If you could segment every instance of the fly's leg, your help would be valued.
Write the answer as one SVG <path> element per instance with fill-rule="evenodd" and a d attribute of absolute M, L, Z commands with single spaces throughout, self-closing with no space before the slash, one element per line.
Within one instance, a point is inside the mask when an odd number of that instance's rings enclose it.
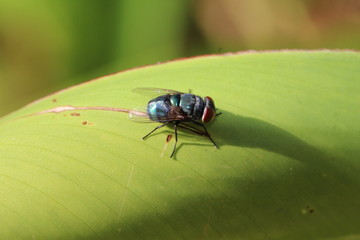
<path fill-rule="evenodd" d="M 207 135 L 206 132 L 200 131 L 202 130 L 197 129 L 194 127 L 181 123 L 182 124 L 177 125 L 180 127 L 184 129 L 188 130 L 201 136 Z"/>
<path fill-rule="evenodd" d="M 158 129 L 163 127 L 167 125 L 169 122 L 167 122 L 163 124 L 159 126 L 158 126 L 155 128 L 153 130 L 143 137 L 143 140 L 153 133 L 155 131 Z"/>
<path fill-rule="evenodd" d="M 206 128 L 204 124 L 200 123 L 201 122 L 192 121 L 193 123 L 203 127 L 204 131 L 206 134 L 205 134 L 210 140 L 214 145 L 216 148 L 220 148 L 218 146 L 211 137 Z"/>
<path fill-rule="evenodd" d="M 176 147 L 178 139 L 177 132 L 177 128 L 179 124 L 179 123 L 180 122 L 176 121 L 175 120 L 174 125 L 175 141 L 174 147 L 171 156 L 170 154 L 170 158 L 172 158 L 176 150 Z"/>

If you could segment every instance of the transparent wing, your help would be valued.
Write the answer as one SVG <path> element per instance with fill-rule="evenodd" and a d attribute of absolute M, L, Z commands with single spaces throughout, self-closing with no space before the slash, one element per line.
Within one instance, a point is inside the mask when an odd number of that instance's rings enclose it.
<path fill-rule="evenodd" d="M 156 88 L 136 88 L 132 90 L 132 91 L 136 93 L 150 95 L 154 96 L 158 95 L 173 94 L 184 94 L 181 92 L 177 91 L 168 89 Z"/>
<path fill-rule="evenodd" d="M 180 120 L 181 121 L 188 120 L 188 117 L 182 113 L 178 107 L 174 107 L 172 111 L 171 110 L 172 114 L 167 115 L 169 116 L 159 118 L 155 121 L 151 120 L 145 108 L 137 108 L 133 110 L 129 111 L 129 118 L 133 121 L 145 123 L 164 122 L 178 121 Z"/>
<path fill-rule="evenodd" d="M 136 109 L 129 111 L 129 119 L 131 119 L 133 121 L 147 123 L 153 122 L 149 117 L 147 113 L 146 108 L 136 108 Z"/>

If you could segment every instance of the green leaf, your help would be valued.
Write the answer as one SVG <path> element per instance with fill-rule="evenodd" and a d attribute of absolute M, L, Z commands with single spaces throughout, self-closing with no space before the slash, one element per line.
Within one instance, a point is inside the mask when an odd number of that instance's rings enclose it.
<path fill-rule="evenodd" d="M 275 51 L 271 52 L 249 52 L 216 56 L 205 56 L 134 69 L 103 77 L 48 96 L 0 119 L 0 239 L 6 239 L 100 239 L 135 239 L 360 239 L 360 175 L 360 129 L 359 125 L 360 53 L 351 51 Z M 211 96 L 222 113 L 208 128 L 214 140 L 221 146 L 216 150 L 208 139 L 185 131 L 180 131 L 177 151 L 174 159 L 169 158 L 174 142 L 173 138 L 161 156 L 167 135 L 174 133 L 171 127 L 163 128 L 144 141 L 142 137 L 159 124 L 153 123 L 144 124 L 129 120 L 126 112 L 80 109 L 86 107 L 133 109 L 145 106 L 152 96 L 140 95 L 130 91 L 137 87 L 158 87 L 192 92 L 201 96 Z M 65 106 L 74 106 L 75 110 L 63 112 Z"/>

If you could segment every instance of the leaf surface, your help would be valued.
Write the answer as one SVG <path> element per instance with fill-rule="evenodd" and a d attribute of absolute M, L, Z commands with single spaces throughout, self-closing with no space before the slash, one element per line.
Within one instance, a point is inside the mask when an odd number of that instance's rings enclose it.
<path fill-rule="evenodd" d="M 1 239 L 78 239 L 114 239 L 120 236 L 126 239 L 349 239 L 360 237 L 360 192 L 359 188 L 360 152 L 359 102 L 360 82 L 360 55 L 356 51 L 312 51 L 251 52 L 194 58 L 134 69 L 107 76 L 64 90 L 30 104 L 19 110 L 0 119 L 0 231 Z M 141 138 L 159 124 L 153 123 L 140 123 L 129 120 L 126 110 L 145 108 L 151 96 L 136 94 L 131 90 L 140 87 L 166 88 L 211 97 L 222 114 L 207 128 L 221 149 L 215 149 L 208 139 L 185 131 L 180 132 L 175 160 L 169 158 L 174 142 L 174 137 L 163 151 L 167 135 L 173 133 L 171 126 L 157 131 L 145 141 Z M 122 112 L 104 108 L 124 109 Z"/>

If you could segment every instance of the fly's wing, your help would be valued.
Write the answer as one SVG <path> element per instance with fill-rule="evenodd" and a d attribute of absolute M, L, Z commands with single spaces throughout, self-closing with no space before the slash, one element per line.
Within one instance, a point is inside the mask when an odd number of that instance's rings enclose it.
<path fill-rule="evenodd" d="M 185 121 L 189 119 L 189 117 L 184 113 L 180 107 L 172 106 L 170 108 L 169 114 L 168 112 L 167 116 L 162 117 L 158 117 L 157 121 L 160 122 L 180 121 Z"/>
<path fill-rule="evenodd" d="M 181 92 L 177 91 L 168 89 L 156 88 L 134 88 L 136 89 L 131 90 L 136 93 L 149 95 L 153 96 L 157 96 L 169 94 L 184 94 Z"/>
<path fill-rule="evenodd" d="M 170 111 L 168 115 L 164 117 L 160 117 L 155 121 L 151 120 L 146 110 L 147 109 L 139 108 L 130 111 L 129 113 L 129 117 L 132 121 L 146 123 L 163 122 L 182 121 L 187 120 L 188 116 L 182 112 L 182 110 L 178 107 L 174 107 L 172 106 Z"/>
<path fill-rule="evenodd" d="M 145 108 L 136 108 L 136 109 L 129 111 L 129 119 L 133 120 L 131 121 L 147 123 L 153 122 L 149 117 L 147 112 Z"/>
<path fill-rule="evenodd" d="M 150 119 L 148 114 L 146 108 L 137 109 L 130 111 L 129 116 L 130 119 L 135 121 L 138 122 L 167 122 L 181 120 L 179 121 L 186 119 L 187 116 L 183 112 L 180 107 L 170 106 L 166 107 L 170 109 L 169 114 L 163 114 L 167 116 L 159 117 L 153 121 Z M 154 96 L 159 96 L 168 94 L 172 95 L 173 94 L 182 94 L 182 92 L 177 91 L 168 89 L 154 88 L 136 88 L 132 91 L 136 93 L 151 95 Z"/>

